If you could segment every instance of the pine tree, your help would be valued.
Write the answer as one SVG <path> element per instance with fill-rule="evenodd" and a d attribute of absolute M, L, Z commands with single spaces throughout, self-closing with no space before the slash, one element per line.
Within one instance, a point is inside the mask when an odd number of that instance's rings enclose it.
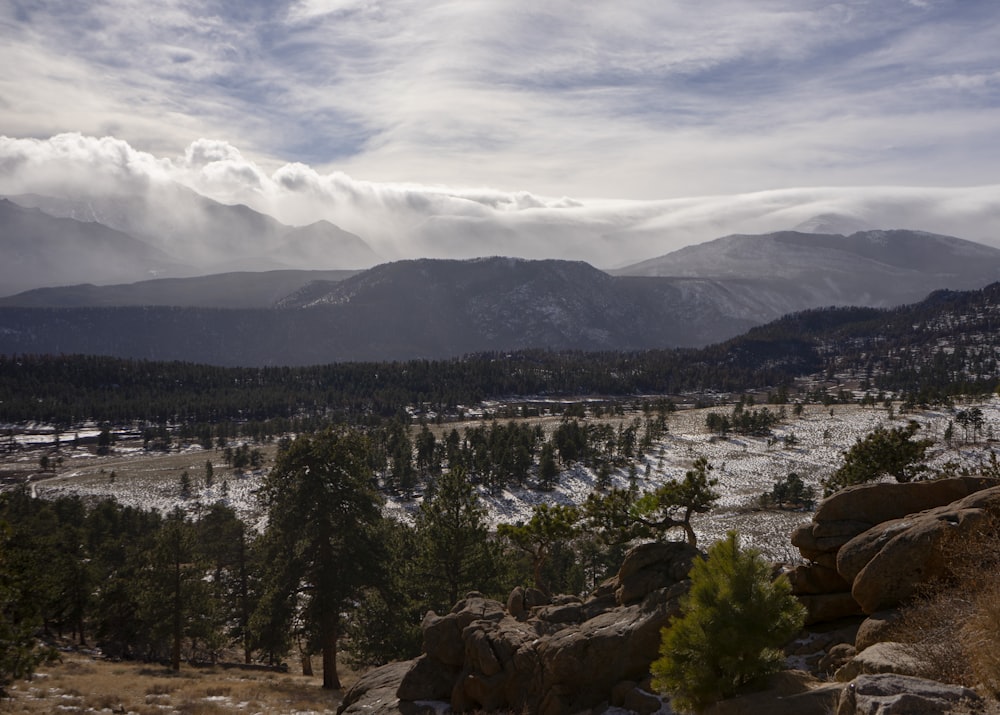
<path fill-rule="evenodd" d="M 263 603 L 268 620 L 284 620 L 286 628 L 297 610 L 309 642 L 323 653 L 323 688 L 340 689 L 336 661 L 337 645 L 341 630 L 341 616 L 360 595 L 363 588 L 377 578 L 375 572 L 382 561 L 376 530 L 381 518 L 379 498 L 372 485 L 370 447 L 367 440 L 358 432 L 329 430 L 316 436 L 300 436 L 280 453 L 260 492 L 269 513 L 265 542 L 270 551 L 268 581 Z"/>
<path fill-rule="evenodd" d="M 707 558 L 696 559 L 690 573 L 691 591 L 681 600 L 681 615 L 672 619 L 663 632 L 659 659 L 652 664 L 653 686 L 660 692 L 671 697 L 672 706 L 683 711 L 701 712 L 710 704 L 735 694 L 739 688 L 779 670 L 783 658 L 779 648 L 801 628 L 805 610 L 791 594 L 791 587 L 784 575 L 773 581 L 769 564 L 753 549 L 741 549 L 736 532 L 729 532 L 726 538 L 709 547 Z"/>
<path fill-rule="evenodd" d="M 505 524 L 499 525 L 497 531 L 499 536 L 508 540 L 517 548 L 526 553 L 531 558 L 534 586 L 547 593 L 548 589 L 542 581 L 542 570 L 556 545 L 570 540 L 576 535 L 579 512 L 575 507 L 563 505 L 549 505 L 544 503 L 535 506 L 530 520 L 526 523 L 519 523 L 515 525 Z"/>
<path fill-rule="evenodd" d="M 486 512 L 462 468 L 453 468 L 438 479 L 434 489 L 421 504 L 416 520 L 415 544 L 418 576 L 425 584 L 427 603 L 436 610 L 448 609 L 468 590 L 488 590 L 495 575 L 494 557 L 485 520 Z"/>

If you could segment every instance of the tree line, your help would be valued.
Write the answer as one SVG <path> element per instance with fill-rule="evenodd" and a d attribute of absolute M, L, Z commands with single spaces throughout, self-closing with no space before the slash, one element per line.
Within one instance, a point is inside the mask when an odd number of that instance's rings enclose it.
<path fill-rule="evenodd" d="M 539 505 L 528 521 L 490 530 L 474 484 L 463 464 L 446 469 L 432 482 L 410 525 L 385 517 L 371 458 L 375 447 L 370 436 L 358 430 L 334 429 L 284 442 L 258 496 L 267 524 L 260 532 L 248 526 L 222 501 L 191 515 L 179 509 L 163 514 L 121 505 L 112 500 L 89 502 L 77 497 L 37 499 L 24 487 L 0 494 L 0 589 L 6 597 L 0 619 L 0 679 L 24 675 L 9 663 L 36 663 L 47 654 L 38 643 L 55 637 L 98 646 L 109 656 L 164 662 L 177 670 L 183 660 L 212 661 L 236 651 L 244 662 L 282 663 L 289 657 L 322 656 L 324 687 L 338 688 L 337 649 L 345 643 L 352 662 L 370 664 L 414 656 L 419 650 L 419 622 L 427 610 L 445 610 L 471 589 L 504 599 L 514 585 L 529 585 L 547 591 L 582 593 L 614 572 L 628 543 L 635 538 L 660 538 L 674 528 L 694 539 L 690 518 L 709 509 L 716 498 L 707 462 L 699 460 L 685 478 L 644 494 L 636 488 L 595 492 L 584 507 Z"/>

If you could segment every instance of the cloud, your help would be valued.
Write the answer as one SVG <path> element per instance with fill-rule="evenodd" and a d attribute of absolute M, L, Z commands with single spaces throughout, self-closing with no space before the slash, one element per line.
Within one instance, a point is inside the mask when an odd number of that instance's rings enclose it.
<path fill-rule="evenodd" d="M 67 132 L 115 136 L 154 155 L 178 155 L 198 137 L 224 137 L 270 176 L 287 162 L 309 165 L 325 176 L 340 172 L 374 182 L 500 187 L 508 194 L 656 199 L 697 194 L 730 194 L 805 185 L 921 184 L 959 186 L 991 182 L 1000 154 L 996 68 L 1000 60 L 994 29 L 1000 21 L 1000 6 L 989 0 L 906 2 L 794 0 L 718 0 L 709 12 L 696 3 L 626 0 L 614 4 L 509 0 L 282 0 L 249 2 L 162 0 L 153 12 L 142 0 L 97 0 L 86 3 L 10 3 L 0 7 L 0 64 L 17 69 L 0 76 L 0 135 L 43 138 Z M 237 171 L 233 158 L 213 171 Z"/>
<path fill-rule="evenodd" d="M 915 228 L 958 236 L 1000 247 L 1000 187 L 993 185 L 970 187 L 902 187 L 884 186 L 799 188 L 645 201 L 550 197 L 521 191 L 362 181 L 340 171 L 325 172 L 298 161 L 268 171 L 228 142 L 200 139 L 172 158 L 137 150 L 124 140 L 67 134 L 43 140 L 0 137 L 0 194 L 37 193 L 77 197 L 93 192 L 127 192 L 132 195 L 184 196 L 170 190 L 176 183 L 226 203 L 244 203 L 294 225 L 326 219 L 363 237 L 385 260 L 419 257 L 470 257 L 501 254 L 537 258 L 583 259 L 601 267 L 617 267 L 731 233 L 757 233 L 789 229 L 818 216 L 841 216 L 874 228 Z M 252 245 L 240 249 L 252 254 Z"/>

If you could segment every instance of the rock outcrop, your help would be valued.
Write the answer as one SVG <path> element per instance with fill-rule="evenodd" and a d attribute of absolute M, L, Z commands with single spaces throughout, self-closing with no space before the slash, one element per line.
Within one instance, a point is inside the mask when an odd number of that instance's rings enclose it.
<path fill-rule="evenodd" d="M 535 589 L 514 589 L 505 605 L 473 591 L 447 614 L 428 613 L 423 622 L 423 655 L 412 661 L 372 671 L 347 693 L 340 712 L 412 713 L 424 701 L 449 701 L 453 712 L 509 710 L 547 715 L 563 715 L 588 710 L 603 703 L 626 707 L 640 713 L 654 713 L 661 703 L 647 691 L 650 663 L 657 657 L 661 630 L 679 610 L 679 598 L 688 590 L 687 575 L 697 550 L 683 542 L 644 544 L 630 551 L 617 575 L 599 586 L 586 600 L 564 596 L 549 599 Z M 385 685 L 394 677 L 395 689 Z M 372 710 L 362 709 L 370 702 Z"/>
<path fill-rule="evenodd" d="M 1000 489 L 1000 480 L 974 477 L 957 478 L 902 484 L 885 482 L 848 488 L 829 497 L 821 503 L 812 521 L 794 530 L 791 540 L 808 563 L 798 566 L 789 573 L 794 592 L 807 608 L 807 624 L 819 623 L 890 607 L 913 595 L 914 587 L 941 573 L 941 564 L 935 549 L 943 534 L 973 528 L 994 501 L 993 492 Z M 927 512 L 927 516 L 917 519 L 914 515 Z M 874 565 L 861 577 L 868 563 Z"/>
<path fill-rule="evenodd" d="M 967 688 L 904 675 L 883 674 L 860 676 L 844 689 L 835 715 L 939 715 L 965 713 L 981 713 L 984 709 L 983 700 L 973 691 Z"/>

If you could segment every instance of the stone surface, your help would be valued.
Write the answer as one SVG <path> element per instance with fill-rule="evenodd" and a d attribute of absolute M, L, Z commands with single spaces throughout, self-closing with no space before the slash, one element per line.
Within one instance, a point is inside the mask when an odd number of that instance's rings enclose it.
<path fill-rule="evenodd" d="M 412 665 L 405 673 L 396 690 L 396 696 L 403 700 L 415 701 L 420 700 L 446 700 L 450 698 L 455 681 L 459 673 L 459 669 L 454 666 L 450 666 L 425 654 L 412 661 Z"/>
<path fill-rule="evenodd" d="M 855 641 L 855 648 L 860 652 L 879 642 L 891 640 L 890 633 L 900 617 L 900 612 L 893 610 L 875 612 L 863 621 L 859 627 Z"/>
<path fill-rule="evenodd" d="M 878 674 L 889 673 L 919 677 L 931 674 L 931 667 L 920 659 L 912 646 L 894 642 L 878 642 L 858 653 L 835 673 L 835 679 L 840 682 L 848 682 L 863 674 Z"/>
<path fill-rule="evenodd" d="M 850 591 L 851 584 L 844 579 L 836 569 L 813 563 L 811 564 L 799 564 L 785 573 L 792 587 L 792 593 L 796 595 L 836 593 Z"/>
<path fill-rule="evenodd" d="M 886 674 L 882 675 L 861 675 L 843 690 L 835 715 L 939 715 L 963 713 L 981 713 L 984 709 L 983 700 L 973 691 L 965 688 L 909 676 Z"/>
<path fill-rule="evenodd" d="M 977 477 L 957 477 L 953 478 L 903 484 L 888 482 L 850 487 L 834 494 L 821 502 L 814 517 L 814 522 L 856 521 L 877 524 L 954 502 L 980 490 L 1000 485 L 999 480 Z"/>
<path fill-rule="evenodd" d="M 867 614 L 896 606 L 913 597 L 921 585 L 943 575 L 947 568 L 942 546 L 948 538 L 959 538 L 978 529 L 990 514 L 1000 513 L 1000 487 L 992 487 L 972 494 L 951 504 L 883 523 L 863 533 L 844 546 L 838 554 L 838 570 L 845 579 L 852 581 L 852 594 Z"/>
<path fill-rule="evenodd" d="M 863 610 L 850 592 L 804 595 L 797 596 L 798 600 L 805 606 L 807 613 L 805 621 L 806 625 L 829 622 L 852 616 L 863 614 Z"/>
<path fill-rule="evenodd" d="M 610 584 L 619 605 L 627 605 L 640 602 L 651 592 L 670 586 L 683 580 L 687 577 L 692 561 L 700 552 L 686 542 L 650 542 L 636 547 L 629 551 L 619 571 Z"/>
<path fill-rule="evenodd" d="M 419 705 L 413 702 L 401 701 L 396 694 L 400 684 L 412 665 L 412 660 L 390 664 L 372 670 L 361 676 L 358 680 L 346 693 L 337 711 L 337 715 L 428 715 L 435 712 L 433 707 Z"/>

